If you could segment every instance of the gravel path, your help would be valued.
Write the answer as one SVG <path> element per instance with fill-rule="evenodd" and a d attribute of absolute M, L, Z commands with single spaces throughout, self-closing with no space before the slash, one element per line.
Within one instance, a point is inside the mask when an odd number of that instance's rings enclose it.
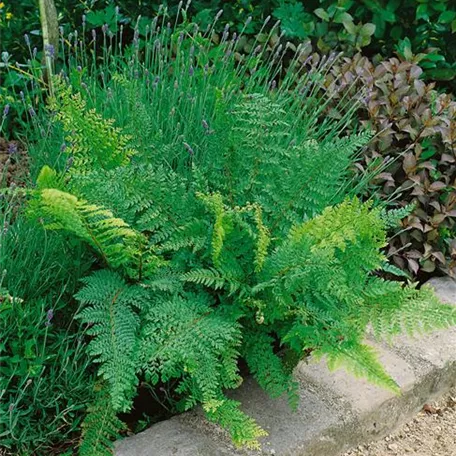
<path fill-rule="evenodd" d="M 360 446 L 344 455 L 347 456 L 456 456 L 456 389 L 453 389 L 450 393 L 440 400 L 430 404 L 426 404 L 418 416 L 394 433 L 380 441 Z"/>

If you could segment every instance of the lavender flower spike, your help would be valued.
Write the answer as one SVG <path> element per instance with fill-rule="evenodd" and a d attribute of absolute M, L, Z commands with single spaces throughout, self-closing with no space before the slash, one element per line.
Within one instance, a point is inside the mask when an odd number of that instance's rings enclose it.
<path fill-rule="evenodd" d="M 55 54 L 55 49 L 53 45 L 51 44 L 47 44 L 45 47 L 45 52 L 47 57 L 54 58 Z"/>
<path fill-rule="evenodd" d="M 51 326 L 52 323 L 51 322 L 54 316 L 54 314 L 53 309 L 50 309 L 47 311 L 46 318 L 45 326 Z"/>
<path fill-rule="evenodd" d="M 186 149 L 190 155 L 194 155 L 194 151 L 190 145 L 188 143 L 184 142 L 183 144 Z"/>

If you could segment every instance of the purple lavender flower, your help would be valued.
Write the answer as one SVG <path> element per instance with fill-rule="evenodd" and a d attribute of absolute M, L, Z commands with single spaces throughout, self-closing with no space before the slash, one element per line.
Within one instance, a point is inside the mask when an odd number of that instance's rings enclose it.
<path fill-rule="evenodd" d="M 28 34 L 25 34 L 24 36 L 25 42 L 28 47 L 30 47 L 30 39 Z"/>
<path fill-rule="evenodd" d="M 30 107 L 28 110 L 29 114 L 31 117 L 35 117 L 36 115 L 36 113 L 34 109 L 32 108 L 34 107 Z"/>
<path fill-rule="evenodd" d="M 72 166 L 74 161 L 73 156 L 69 156 L 66 163 L 66 171 L 68 171 Z"/>
<path fill-rule="evenodd" d="M 45 326 L 51 326 L 52 324 L 51 322 L 54 316 L 54 314 L 53 309 L 49 309 L 46 314 L 46 319 Z"/>
<path fill-rule="evenodd" d="M 38 50 L 37 47 L 34 47 L 32 51 L 32 55 L 34 59 L 36 58 Z"/>
<path fill-rule="evenodd" d="M 45 52 L 47 57 L 54 58 L 55 54 L 55 49 L 53 45 L 51 44 L 47 44 L 45 47 Z"/>
<path fill-rule="evenodd" d="M 229 24 L 226 24 L 224 30 L 223 34 L 222 35 L 222 41 L 226 41 L 228 39 L 229 33 Z"/>
<path fill-rule="evenodd" d="M 184 142 L 183 144 L 186 149 L 191 156 L 194 155 L 194 151 L 190 145 L 188 143 Z"/>
<path fill-rule="evenodd" d="M 64 144 L 63 142 L 60 148 L 60 151 L 63 152 L 66 150 L 67 146 L 67 145 L 64 141 Z"/>
<path fill-rule="evenodd" d="M 95 40 L 96 40 L 96 30 L 94 29 L 92 29 L 92 39 Z"/>
<path fill-rule="evenodd" d="M 223 9 L 222 9 L 218 11 L 215 17 L 215 21 L 218 21 L 222 15 L 223 13 Z"/>
<path fill-rule="evenodd" d="M 82 70 L 82 68 L 79 64 L 76 69 L 77 69 L 78 72 L 81 72 Z"/>
<path fill-rule="evenodd" d="M 25 101 L 25 96 L 23 91 L 20 91 L 20 96 L 22 101 Z"/>
<path fill-rule="evenodd" d="M 18 151 L 18 147 L 16 143 L 9 143 L 7 150 L 8 154 L 13 155 L 15 155 Z"/>
<path fill-rule="evenodd" d="M 207 121 L 203 119 L 202 122 L 203 127 L 206 135 L 210 135 L 215 132 L 211 129 Z"/>
<path fill-rule="evenodd" d="M 194 74 L 194 69 L 193 65 L 190 65 L 189 70 L 189 75 L 192 77 Z"/>
<path fill-rule="evenodd" d="M 102 33 L 105 34 L 107 33 L 108 29 L 108 25 L 105 23 L 102 27 Z"/>
<path fill-rule="evenodd" d="M 8 114 L 10 109 L 10 105 L 8 104 L 6 104 L 3 111 L 3 117 L 6 117 Z"/>

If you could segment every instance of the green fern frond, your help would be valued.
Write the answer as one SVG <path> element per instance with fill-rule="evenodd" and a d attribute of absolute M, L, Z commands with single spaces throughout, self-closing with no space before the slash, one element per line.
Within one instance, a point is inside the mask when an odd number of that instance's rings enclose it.
<path fill-rule="evenodd" d="M 103 389 L 96 394 L 96 398 L 93 404 L 88 408 L 86 416 L 82 424 L 82 432 L 78 455 L 82 456 L 112 456 L 114 448 L 114 441 L 120 437 L 120 431 L 126 430 L 126 425 L 117 417 L 109 396 Z"/>
<path fill-rule="evenodd" d="M 252 331 L 244 336 L 243 353 L 251 373 L 260 385 L 271 397 L 276 398 L 285 393 L 289 394 L 290 403 L 294 409 L 297 405 L 296 403 L 297 393 L 297 382 L 293 380 L 292 376 L 286 372 L 281 360 L 273 351 L 273 338 L 266 333 L 258 331 Z"/>
<path fill-rule="evenodd" d="M 140 237 L 139 233 L 132 229 L 121 219 L 114 217 L 111 211 L 79 199 L 75 196 L 57 189 L 47 188 L 39 191 L 31 206 L 31 212 L 33 216 L 43 218 L 47 229 L 64 230 L 73 234 L 86 242 L 94 248 L 107 264 L 116 267 L 123 265 L 134 259 L 136 244 Z"/>
<path fill-rule="evenodd" d="M 226 212 L 221 194 L 217 193 L 206 195 L 200 194 L 196 195 L 213 214 L 215 218 L 212 235 L 212 257 L 213 261 L 216 266 L 220 265 L 219 258 L 222 251 L 224 240 L 226 236 L 226 231 L 230 229 L 229 226 L 228 217 Z"/>
<path fill-rule="evenodd" d="M 393 275 L 397 277 L 401 277 L 406 278 L 410 280 L 411 278 L 410 274 L 406 271 L 399 268 L 390 263 L 386 262 L 385 261 L 381 267 L 381 271 L 383 271 Z"/>
<path fill-rule="evenodd" d="M 342 342 L 338 347 L 330 347 L 319 349 L 312 353 L 316 360 L 326 355 L 329 370 L 334 370 L 342 367 L 356 377 L 362 377 L 379 386 L 390 390 L 397 394 L 401 392 L 398 385 L 385 370 L 379 361 L 378 356 L 374 348 L 365 344 L 355 343 L 346 343 Z"/>
<path fill-rule="evenodd" d="M 240 403 L 223 397 L 214 402 L 203 404 L 206 416 L 209 420 L 217 423 L 228 430 L 234 443 L 238 446 L 244 446 L 253 450 L 259 450 L 261 446 L 258 439 L 269 434 L 259 426 L 255 421 L 240 410 Z"/>
<path fill-rule="evenodd" d="M 227 279 L 218 270 L 214 269 L 194 269 L 182 275 L 183 281 L 199 284 L 218 290 L 223 288 Z"/>
<path fill-rule="evenodd" d="M 249 211 L 253 212 L 253 216 L 257 230 L 256 249 L 254 261 L 255 268 L 255 272 L 259 273 L 262 269 L 268 253 L 268 248 L 271 242 L 271 239 L 269 229 L 265 225 L 263 219 L 263 212 L 261 206 L 256 203 L 254 204 L 247 204 L 245 208 L 242 208 L 238 211 Z"/>
<path fill-rule="evenodd" d="M 84 286 L 78 293 L 76 297 L 84 307 L 77 317 L 81 322 L 91 325 L 86 333 L 92 337 L 88 347 L 89 354 L 94 357 L 94 362 L 100 364 L 99 373 L 106 383 L 111 399 L 111 405 L 114 411 L 125 411 L 129 409 L 138 381 L 136 375 L 138 367 L 138 344 L 137 331 L 139 327 L 139 318 L 135 310 L 142 308 L 147 298 L 145 291 L 141 287 L 128 285 L 118 274 L 107 270 L 102 270 L 96 272 L 89 277 L 83 280 Z"/>
<path fill-rule="evenodd" d="M 84 173 L 97 168 L 110 169 L 120 166 L 126 165 L 135 153 L 128 145 L 130 138 L 122 133 L 120 129 L 114 127 L 114 119 L 105 119 L 94 109 L 88 109 L 87 104 L 80 93 L 74 93 L 71 87 L 65 84 L 61 78 L 55 78 L 55 93 L 49 102 L 49 107 L 55 114 L 56 120 L 61 122 L 66 135 L 67 145 L 65 152 L 72 157 L 73 163 L 70 172 L 75 173 Z"/>
<path fill-rule="evenodd" d="M 406 206 L 396 209 L 386 210 L 388 209 L 383 209 L 381 213 L 381 217 L 385 225 L 385 229 L 395 228 L 400 226 L 400 221 L 412 213 L 415 208 L 415 204 L 407 204 Z"/>
<path fill-rule="evenodd" d="M 456 325 L 456 309 L 453 305 L 442 304 L 437 297 L 431 287 L 425 286 L 419 289 L 413 286 L 402 287 L 400 283 L 394 282 L 387 282 L 379 278 L 371 278 L 364 290 L 366 303 L 363 312 L 370 323 L 377 338 L 383 338 L 390 340 L 395 335 L 403 333 L 413 334 L 429 332 L 436 329 L 444 329 Z"/>
<path fill-rule="evenodd" d="M 36 184 L 37 188 L 41 190 L 50 188 L 62 190 L 64 189 L 64 185 L 63 178 L 53 169 L 45 165 L 41 170 L 37 178 Z"/>
<path fill-rule="evenodd" d="M 177 392 L 187 395 L 183 406 L 184 410 L 199 402 L 203 403 L 212 401 L 220 395 L 222 386 L 233 388 L 239 384 L 239 375 L 237 369 L 238 348 L 240 344 L 239 324 L 233 319 L 212 309 L 210 297 L 200 294 L 183 297 L 177 296 L 161 299 L 157 297 L 147 313 L 142 330 L 141 345 L 141 362 L 148 377 L 153 384 L 159 380 L 166 381 L 173 378 L 182 379 Z M 231 368 L 226 366 L 231 362 Z"/>

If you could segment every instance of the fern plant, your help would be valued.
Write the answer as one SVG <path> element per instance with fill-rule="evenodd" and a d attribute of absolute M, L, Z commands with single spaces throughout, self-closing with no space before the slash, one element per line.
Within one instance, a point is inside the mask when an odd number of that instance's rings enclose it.
<path fill-rule="evenodd" d="M 236 444 L 257 448 L 264 431 L 242 411 L 239 403 L 225 397 L 224 389 L 238 387 L 243 380 L 238 365 L 241 357 L 256 380 L 273 398 L 287 393 L 291 406 L 296 406 L 297 390 L 292 371 L 301 358 L 309 353 L 326 358 L 331 368 L 341 367 L 397 392 L 399 388 L 383 369 L 372 348 L 364 344 L 365 331 L 370 323 L 379 337 L 389 337 L 403 331 L 413 332 L 456 324 L 456 310 L 439 303 L 430 291 L 380 279 L 374 272 L 385 267 L 384 247 L 386 225 L 401 214 L 386 215 L 379 209 L 356 198 L 350 170 L 358 152 L 370 140 L 368 131 L 349 136 L 343 134 L 347 118 L 320 121 L 328 100 L 318 99 L 319 70 L 302 65 L 299 54 L 279 88 L 272 84 L 281 68 L 282 49 L 276 48 L 272 59 L 266 60 L 266 48 L 253 50 L 244 65 L 236 66 L 234 55 L 237 38 L 226 39 L 215 49 L 195 27 L 185 25 L 181 32 L 152 25 L 142 60 L 139 51 L 130 59 L 107 58 L 102 76 L 95 70 L 80 96 L 73 93 L 82 83 L 79 71 L 71 80 L 73 88 L 62 80 L 55 82 L 56 94 L 49 104 L 54 115 L 51 131 L 67 136 L 73 145 L 64 152 L 72 156 L 71 168 L 58 162 L 56 169 L 44 168 L 30 203 L 30 215 L 45 222 L 46 229 L 59 229 L 86 242 L 100 260 L 76 296 L 82 307 L 78 321 L 90 325 L 87 349 L 98 366 L 104 392 L 87 417 L 81 447 L 82 454 L 93 446 L 101 455 L 120 426 L 114 414 L 130 410 L 139 380 L 155 385 L 173 379 L 182 411 L 201 403 L 207 417 L 227 428 Z M 118 126 L 136 135 L 127 137 Z"/>

